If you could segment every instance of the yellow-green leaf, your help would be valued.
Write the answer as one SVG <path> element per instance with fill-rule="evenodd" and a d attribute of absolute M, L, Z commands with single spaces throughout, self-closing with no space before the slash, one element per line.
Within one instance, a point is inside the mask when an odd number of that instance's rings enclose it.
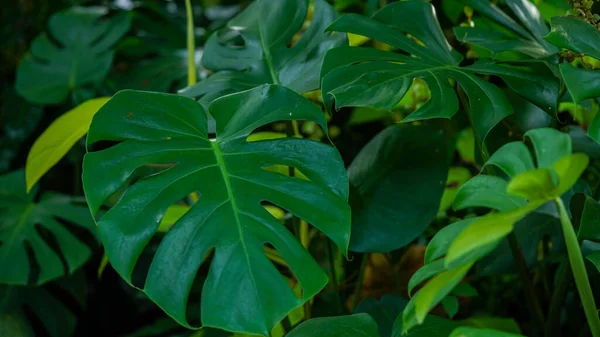
<path fill-rule="evenodd" d="M 514 177 L 507 186 L 507 192 L 508 194 L 520 196 L 531 201 L 536 200 L 552 200 L 555 187 L 552 176 L 551 170 L 546 168 L 540 168 L 538 169 L 532 170 L 521 173 Z"/>
<path fill-rule="evenodd" d="M 79 105 L 73 109 L 67 112 L 53 122 L 34 143 L 28 155 L 26 165 L 26 177 L 27 191 L 29 192 L 42 176 L 50 170 L 59 160 L 63 158 L 75 143 L 88 132 L 90 124 L 94 115 L 110 98 L 108 97 L 102 97 L 89 100 Z"/>
<path fill-rule="evenodd" d="M 583 153 L 577 153 L 564 157 L 553 164 L 552 167 L 559 177 L 558 185 L 555 190 L 555 196 L 558 197 L 568 191 L 577 181 L 589 164 L 589 157 Z"/>

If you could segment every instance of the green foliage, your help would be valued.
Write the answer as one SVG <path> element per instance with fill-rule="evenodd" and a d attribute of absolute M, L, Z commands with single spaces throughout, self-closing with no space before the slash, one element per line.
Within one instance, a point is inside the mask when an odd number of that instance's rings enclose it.
<path fill-rule="evenodd" d="M 21 171 L 16 171 L 0 176 L 0 235 L 0 283 L 12 285 L 41 284 L 73 272 L 87 261 L 91 254 L 91 248 L 77 238 L 68 227 L 79 227 L 88 231 L 90 235 L 95 235 L 95 226 L 85 206 L 80 205 L 71 197 L 58 194 L 44 194 L 39 201 L 34 200 L 35 193 L 28 194 L 25 190 L 25 173 Z"/>
<path fill-rule="evenodd" d="M 73 94 L 73 100 L 77 102 L 90 95 L 88 91 L 99 85 L 109 71 L 114 57 L 114 52 L 111 48 L 130 28 L 130 19 L 126 13 L 120 13 L 113 17 L 106 17 L 107 11 L 104 7 L 94 7 L 84 8 L 74 7 L 56 14 L 49 21 L 49 31 L 40 35 L 33 41 L 30 51 L 19 64 L 15 86 L 17 91 L 24 97 L 30 101 L 41 104 L 57 104 L 65 100 L 69 94 Z"/>
<path fill-rule="evenodd" d="M 318 0 L 54 1 L 31 0 L 5 4 L 3 29 L 0 148 L 0 321 L 1 336 L 280 337 L 322 336 L 427 337 L 600 335 L 600 321 L 595 300 L 600 282 L 600 114 L 600 31 L 593 1 L 531 0 L 444 0 L 440 1 Z"/>
<path fill-rule="evenodd" d="M 132 184 L 114 207 L 98 221 L 99 231 L 112 266 L 129 282 L 140 254 L 157 229 L 164 212 L 173 203 L 193 192 L 198 192 L 201 198 L 175 225 L 161 243 L 150 267 L 143 288 L 146 294 L 180 323 L 191 327 L 186 318 L 187 296 L 205 254 L 214 247 L 214 258 L 203 290 L 202 325 L 265 335 L 294 308 L 300 306 L 321 290 L 327 282 L 326 276 L 297 240 L 260 206 L 264 200 L 277 205 L 312 224 L 330 237 L 345 254 L 349 239 L 350 210 L 347 204 L 348 185 L 341 161 L 333 148 L 313 141 L 288 138 L 247 143 L 246 139 L 252 131 L 270 122 L 299 119 L 314 121 L 327 131 L 324 117 L 316 106 L 285 87 L 266 85 L 214 101 L 207 111 L 216 118 L 216 140 L 209 140 L 205 110 L 191 99 L 173 95 L 127 91 L 118 94 L 95 115 L 87 140 L 88 148 L 98 142 L 120 140 L 119 144 L 103 150 L 88 153 L 84 160 L 84 188 L 91 211 L 96 214 L 104 201 L 126 183 L 135 169 L 148 164 L 163 165 L 165 172 Z M 268 243 L 276 248 L 295 274 L 304 291 L 301 298 L 296 297 L 263 252 L 263 245 Z M 261 169 L 276 164 L 290 165 L 302 171 L 310 181 L 285 176 Z M 227 315 L 214 308 L 236 306 L 240 309 Z M 311 160 L 315 155 L 328 160 L 317 163 Z M 269 292 L 278 293 L 277 300 L 270 299 Z M 237 301 L 245 297 L 243 304 Z"/>

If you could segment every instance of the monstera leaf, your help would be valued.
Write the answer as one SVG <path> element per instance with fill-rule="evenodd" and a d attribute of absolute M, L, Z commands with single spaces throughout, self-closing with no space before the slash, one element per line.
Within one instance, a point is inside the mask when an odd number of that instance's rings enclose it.
<path fill-rule="evenodd" d="M 182 95 L 197 98 L 205 104 L 223 95 L 248 89 L 267 83 L 280 84 L 292 89 L 299 94 L 319 88 L 319 71 L 325 51 L 345 43 L 345 37 L 341 34 L 332 34 L 325 31 L 326 27 L 339 16 L 336 12 L 325 0 L 315 0 L 311 23 L 299 39 L 294 38 L 302 28 L 309 10 L 309 0 L 276 1 L 268 0 L 257 0 L 228 23 L 226 28 L 212 35 L 207 42 L 203 53 L 202 66 L 215 73 L 206 79 L 181 91 Z"/>
<path fill-rule="evenodd" d="M 130 20 L 127 13 L 119 13 L 111 17 L 106 17 L 107 9 L 103 7 L 92 7 L 86 8 L 74 7 L 53 15 L 49 21 L 49 31 L 40 35 L 33 41 L 30 51 L 20 63 L 17 70 L 15 86 L 18 92 L 29 101 L 42 104 L 55 104 L 64 101 L 71 91 L 77 96 L 83 95 L 86 86 L 97 84 L 102 81 L 110 69 L 115 52 L 110 48 L 129 30 Z"/>
<path fill-rule="evenodd" d="M 544 21 L 537 7 L 530 0 L 505 0 L 506 4 L 514 14 L 518 22 L 489 0 L 460 0 L 463 4 L 471 7 L 475 10 L 504 28 L 503 30 L 477 26 L 469 27 L 454 27 L 455 34 L 460 41 L 478 46 L 487 49 L 494 55 L 506 51 L 516 51 L 533 58 L 545 58 L 556 54 L 561 50 L 544 39 L 550 30 Z"/>
<path fill-rule="evenodd" d="M 437 20 L 432 5 L 420 0 L 393 2 L 369 18 L 353 14 L 345 15 L 334 22 L 328 29 L 334 31 L 351 33 L 369 37 L 392 46 L 410 55 L 396 53 L 369 48 L 353 47 L 342 47 L 333 49 L 327 53 L 321 72 L 323 97 L 328 108 L 332 106 L 334 98 L 337 109 L 346 106 L 367 106 L 391 110 L 407 92 L 415 78 L 421 78 L 428 85 L 431 96 L 428 102 L 404 119 L 405 122 L 433 118 L 450 118 L 458 111 L 459 102 L 450 80 L 455 80 L 468 96 L 475 132 L 483 140 L 491 128 L 512 112 L 512 107 L 500 88 L 480 78 L 475 74 L 486 74 L 499 76 L 512 89 L 550 114 L 554 113 L 560 84 L 543 62 L 495 63 L 488 60 L 482 60 L 470 66 L 461 67 L 462 56 L 453 50 L 445 38 Z"/>
<path fill-rule="evenodd" d="M 265 85 L 254 89 L 220 98 L 210 105 L 209 112 L 216 120 L 216 140 L 208 137 L 206 112 L 196 101 L 182 96 L 134 91 L 123 91 L 115 95 L 94 117 L 87 140 L 88 151 L 104 143 L 112 147 L 86 154 L 84 161 L 84 188 L 91 211 L 95 214 L 106 199 L 122 187 L 136 169 L 146 165 L 163 166 L 165 170 L 132 183 L 116 204 L 98 222 L 99 231 L 112 267 L 128 282 L 132 284 L 132 273 L 144 248 L 158 229 L 162 217 L 169 206 L 193 192 L 198 192 L 201 198 L 174 225 L 164 236 L 150 266 L 142 290 L 163 309 L 184 326 L 191 327 L 186 318 L 186 303 L 190 289 L 205 254 L 214 247 L 214 256 L 202 291 L 201 320 L 203 325 L 238 332 L 267 335 L 274 325 L 321 290 L 327 283 L 327 276 L 293 235 L 261 206 L 261 202 L 269 202 L 305 220 L 326 234 L 346 253 L 349 241 L 350 211 L 347 204 L 348 182 L 341 158 L 333 147 L 313 141 L 291 138 L 246 142 L 247 138 L 253 130 L 272 122 L 298 119 L 316 122 L 327 132 L 325 117 L 318 107 L 289 89 L 274 85 Z M 263 248 L 267 244 L 273 246 L 290 267 L 303 289 L 301 298 L 297 298 L 277 270 L 265 255 Z M 288 176 L 264 169 L 278 164 L 296 167 L 308 180 Z"/>
<path fill-rule="evenodd" d="M 74 333 L 76 325 L 76 317 L 70 308 L 74 302 L 80 307 L 84 307 L 87 291 L 84 273 L 77 273 L 70 277 L 61 279 L 44 286 L 33 287 L 0 285 L 0 332 L 0 336 L 37 337 L 33 327 L 39 322 L 45 331 L 44 336 L 57 337 L 69 337 Z"/>
<path fill-rule="evenodd" d="M 86 207 L 75 203 L 71 197 L 55 194 L 44 194 L 38 202 L 34 201 L 35 193 L 27 194 L 25 184 L 25 171 L 16 171 L 0 177 L 0 283 L 19 285 L 30 284 L 41 284 L 64 275 L 66 273 L 72 273 L 87 261 L 91 253 L 90 247 L 79 239 L 74 231 L 82 230 L 89 232 L 88 236 L 93 236 L 95 232 L 95 225 Z"/>
<path fill-rule="evenodd" d="M 377 324 L 373 318 L 367 314 L 353 314 L 355 315 L 320 318 L 316 318 L 303 323 L 286 335 L 286 337 L 310 337 L 314 336 L 327 337 L 350 336 L 373 337 L 381 337 L 378 331 Z"/>

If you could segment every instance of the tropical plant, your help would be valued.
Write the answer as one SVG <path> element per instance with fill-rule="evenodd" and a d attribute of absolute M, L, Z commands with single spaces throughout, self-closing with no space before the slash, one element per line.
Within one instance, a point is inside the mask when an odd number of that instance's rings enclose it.
<path fill-rule="evenodd" d="M 600 224 L 600 34 L 594 1 L 534 0 L 414 0 L 392 1 L 350 0 L 286 0 L 78 1 L 64 0 L 47 7 L 41 6 L 8 8 L 37 20 L 2 30 L 8 43 L 2 55 L 9 66 L 3 68 L 0 185 L 0 336 L 70 336 L 338 337 L 600 336 Z"/>

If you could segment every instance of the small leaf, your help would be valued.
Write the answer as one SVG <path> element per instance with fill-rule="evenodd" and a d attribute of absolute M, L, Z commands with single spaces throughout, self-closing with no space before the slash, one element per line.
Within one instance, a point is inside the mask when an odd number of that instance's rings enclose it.
<path fill-rule="evenodd" d="M 431 309 L 440 303 L 444 297 L 446 297 L 463 278 L 474 263 L 468 263 L 451 269 L 450 269 L 439 274 L 429 281 L 424 287 L 419 290 L 411 300 L 405 309 L 403 315 L 403 327 L 404 331 L 408 331 L 413 327 L 424 322 L 425 318 Z"/>
<path fill-rule="evenodd" d="M 580 153 L 576 153 L 565 157 L 553 163 L 552 167 L 558 176 L 558 185 L 553 193 L 555 197 L 561 196 L 573 187 L 588 166 L 589 162 L 589 158 L 586 154 Z"/>
<path fill-rule="evenodd" d="M 523 142 L 512 142 L 504 145 L 493 154 L 485 164 L 485 166 L 489 165 L 493 165 L 499 168 L 510 177 L 513 178 L 519 174 L 527 171 L 535 169 L 534 161 L 529 150 Z"/>
<path fill-rule="evenodd" d="M 450 318 L 452 318 L 457 314 L 459 309 L 459 305 L 458 298 L 454 296 L 448 296 L 443 299 L 442 300 L 442 305 L 444 309 Z"/>
<path fill-rule="evenodd" d="M 540 168 L 521 173 L 514 177 L 509 183 L 507 187 L 507 193 L 525 198 L 531 201 L 543 200 L 546 201 L 553 199 L 554 195 L 553 194 L 555 187 L 551 170 L 546 168 Z"/>
<path fill-rule="evenodd" d="M 560 16 L 551 18 L 551 31 L 544 39 L 559 47 L 567 49 L 599 59 L 600 59 L 600 32 L 593 26 L 585 21 L 573 16 Z"/>
<path fill-rule="evenodd" d="M 452 332 L 449 337 L 524 337 L 523 335 L 519 335 L 491 329 L 483 329 L 467 327 L 459 327 Z"/>
<path fill-rule="evenodd" d="M 586 99 L 598 97 L 600 96 L 600 71 L 596 70 L 591 70 L 580 68 L 576 68 L 568 63 L 562 63 L 559 67 L 562 77 L 569 92 L 573 99 L 573 103 L 580 103 Z"/>
<path fill-rule="evenodd" d="M 543 203 L 537 202 L 532 202 L 522 207 L 509 211 L 489 214 L 474 221 L 467 227 L 462 232 L 453 242 L 449 248 L 445 260 L 447 266 L 464 257 L 474 258 L 470 254 L 479 249 L 496 244 L 513 230 L 514 224 Z"/>
<path fill-rule="evenodd" d="M 94 115 L 110 98 L 108 97 L 102 97 L 89 100 L 79 105 L 73 109 L 67 112 L 53 122 L 34 143 L 27 157 L 26 170 L 27 191 L 29 192 L 42 176 L 64 157 L 74 144 L 88 132 L 90 124 Z"/>
<path fill-rule="evenodd" d="M 315 318 L 301 324 L 285 336 L 288 337 L 312 337 L 316 336 L 323 337 L 338 337 L 342 336 L 371 337 L 380 337 L 377 325 L 374 319 L 367 314 L 353 314 L 355 315 L 320 318 Z"/>
<path fill-rule="evenodd" d="M 504 179 L 494 176 L 480 174 L 467 181 L 459 190 L 455 199 L 454 205 L 454 209 L 457 210 L 473 207 L 486 207 L 502 211 L 507 211 L 524 206 L 528 202 L 520 196 L 511 195 L 507 193 L 508 184 Z"/>
<path fill-rule="evenodd" d="M 567 134 L 551 128 L 541 128 L 528 131 L 524 136 L 532 141 L 535 152 L 537 164 L 537 168 L 551 168 L 554 163 L 562 158 L 571 154 L 572 150 L 571 137 Z"/>
<path fill-rule="evenodd" d="M 436 234 L 428 244 L 425 255 L 425 264 L 429 264 L 438 259 L 446 255 L 448 249 L 459 234 L 477 218 L 468 218 L 453 223 L 443 228 L 439 231 Z"/>

